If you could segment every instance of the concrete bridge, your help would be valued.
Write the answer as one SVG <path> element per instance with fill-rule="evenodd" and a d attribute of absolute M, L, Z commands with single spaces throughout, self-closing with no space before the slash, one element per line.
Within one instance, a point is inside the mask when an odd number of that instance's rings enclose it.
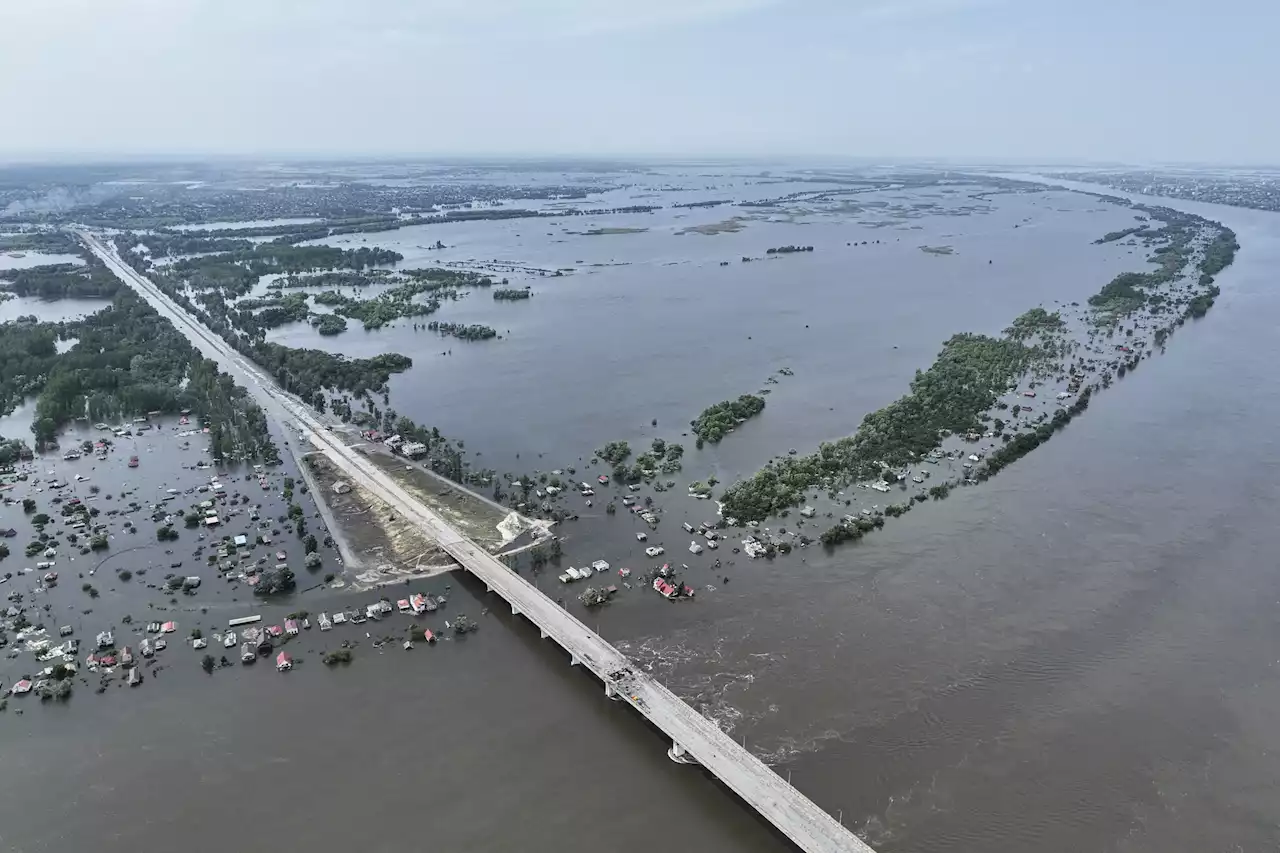
<path fill-rule="evenodd" d="M 292 423 L 313 445 L 352 480 L 422 528 L 456 561 L 511 607 L 511 611 L 536 625 L 542 638 L 552 640 L 568 653 L 570 664 L 584 667 L 602 681 L 607 698 L 628 703 L 671 740 L 668 756 L 676 762 L 700 764 L 802 850 L 811 853 L 874 853 L 871 848 L 711 722 L 650 676 L 634 667 L 629 659 L 525 579 L 508 568 L 403 489 L 394 479 L 347 445 L 306 405 L 278 387 L 275 381 L 165 295 L 151 281 L 124 263 L 109 244 L 81 229 L 78 236 L 118 276 L 189 338 L 193 345 L 253 393 L 268 414 L 285 423 Z"/>

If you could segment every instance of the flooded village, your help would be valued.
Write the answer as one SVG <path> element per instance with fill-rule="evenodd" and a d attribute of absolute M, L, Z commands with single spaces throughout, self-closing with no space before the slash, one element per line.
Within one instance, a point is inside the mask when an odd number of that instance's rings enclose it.
<path fill-rule="evenodd" d="M 613 440 L 561 467 L 502 474 L 462 460 L 463 441 L 452 442 L 395 412 L 404 394 L 383 389 L 381 401 L 314 393 L 336 432 L 419 498 L 567 607 L 589 611 L 627 600 L 634 589 L 668 600 L 691 599 L 729 586 L 742 560 L 784 560 L 813 546 L 832 548 L 873 532 L 924 502 L 946 499 L 952 489 L 978 484 L 1065 426 L 1097 394 L 1163 348 L 1179 324 L 1203 315 L 1216 295 L 1211 276 L 1230 263 L 1235 236 L 1211 223 L 1161 208 L 1130 208 L 1137 225 L 1098 236 L 1095 245 L 1115 244 L 1158 266 L 1157 273 L 1123 272 L 1090 300 L 1057 300 L 1019 315 L 1000 337 L 958 335 L 898 403 L 867 416 L 860 431 L 809 456 L 792 447 L 736 482 L 692 478 L 685 465 L 757 418 L 787 419 L 765 400 L 797 375 L 789 363 L 773 371 L 754 393 L 710 406 L 676 433 L 652 418 L 650 446 L 633 454 L 628 440 Z M 251 464 L 211 454 L 208 421 L 184 409 L 175 420 L 154 412 L 117 425 L 80 419 L 37 457 L 24 447 L 2 474 L 6 514 L 22 523 L 4 532 L 24 548 L 25 566 L 7 573 L 6 672 L 12 694 L 66 701 L 73 683 L 103 692 L 114 682 L 135 686 L 185 655 L 208 672 L 271 658 L 283 672 L 309 654 L 330 665 L 351 663 L 359 646 L 409 648 L 468 633 L 482 624 L 448 608 L 450 557 L 380 500 L 348 481 L 286 424 L 271 424 L 288 462 Z M 470 263 L 399 273 L 362 267 L 404 258 L 398 250 L 359 248 L 352 272 L 252 277 L 226 316 L 248 335 L 306 321 L 308 289 L 345 285 L 353 296 L 326 290 L 315 299 L 373 328 L 440 310 L 440 302 L 492 287 L 491 275 L 546 277 L 548 268 L 511 262 Z M 301 219 L 159 235 L 180 250 L 261 251 L 240 235 L 312 234 L 314 220 Z M 185 299 L 219 255 L 157 258 L 157 236 L 147 233 L 115 239 L 129 251 L 149 242 L 137 263 L 186 290 L 170 292 Z M 799 192 L 742 205 L 770 210 L 799 203 L 811 217 L 893 181 L 856 182 L 858 188 Z M 947 376 L 954 399 L 936 397 L 920 412 L 917 399 L 933 371 L 967 369 L 986 387 L 957 394 L 970 380 Z M 336 244 L 415 224 L 391 220 L 327 230 Z M 611 537 L 596 553 L 584 552 L 576 532 L 584 524 Z M 652 216 L 657 206 L 613 207 L 596 215 Z M 604 226 L 575 235 L 620 237 L 649 230 Z M 526 285 L 493 291 L 495 304 L 531 295 Z M 762 258 L 815 252 L 814 245 L 770 247 Z M 1035 198 L 1041 188 L 996 182 L 999 192 Z M 511 212 L 511 219 L 563 216 L 550 210 Z M 954 249 L 924 245 L 924 254 L 947 258 Z M 988 202 L 993 195 L 966 187 L 966 198 Z M 899 208 L 900 223 L 918 214 Z M 462 335 L 481 343 L 494 335 Z"/>
<path fill-rule="evenodd" d="M 1006 470 L 1104 400 L 1124 401 L 1127 378 L 1213 312 L 1216 276 L 1230 265 L 1236 238 L 1209 218 L 1183 218 L 1167 209 L 973 176 L 809 176 L 802 180 L 734 174 L 695 180 L 684 174 L 593 178 L 583 198 L 476 203 L 445 222 L 439 210 L 362 223 L 262 209 L 258 218 L 156 227 L 159 200 L 114 244 L 228 343 L 315 411 L 330 433 L 609 641 L 753 752 L 843 808 L 834 787 L 803 777 L 840 750 L 831 733 L 852 731 L 852 692 L 905 708 L 907 682 L 884 676 L 948 659 L 936 672 L 962 666 L 926 636 L 890 649 L 874 639 L 892 614 L 880 606 L 908 581 L 940 613 L 951 562 L 926 579 L 885 564 L 885 556 L 1001 544 L 985 527 L 992 502 L 1025 479 Z M 451 560 L 422 530 L 342 473 L 290 421 L 260 423 L 260 410 L 204 378 L 206 368 L 153 328 L 126 291 L 114 291 L 48 223 L 26 223 L 6 237 L 29 244 L 8 261 L 36 270 L 43 240 L 71 272 L 0 276 L 13 340 L 40 339 L 33 371 L 0 375 L 7 457 L 0 478 L 4 623 L 0 678 L 7 693 L 0 728 L 50 738 L 74 720 L 107 721 L 184 755 L 179 719 L 199 721 L 232 757 L 277 780 L 265 757 L 297 731 L 340 750 L 310 716 L 366 727 L 357 748 L 386 749 L 424 715 L 449 724 L 423 736 L 456 760 L 471 753 L 441 732 L 539 726 L 538 743 L 591 743 L 597 692 Z M 58 358 L 90 371 L 92 346 L 110 363 L 165 387 L 158 405 L 130 411 L 126 389 L 68 388 Z M 93 313 L 107 307 L 147 330 L 119 343 Z M 875 682 L 830 686 L 831 661 L 878 670 Z M 139 357 L 155 340 L 181 370 Z M 537 681 L 551 679 L 564 703 L 545 697 Z"/>

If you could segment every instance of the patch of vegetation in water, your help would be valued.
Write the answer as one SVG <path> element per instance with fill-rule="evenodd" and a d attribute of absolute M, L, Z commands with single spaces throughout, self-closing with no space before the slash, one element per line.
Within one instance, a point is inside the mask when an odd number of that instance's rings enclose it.
<path fill-rule="evenodd" d="M 699 444 L 706 441 L 717 443 L 741 423 L 758 414 L 766 407 L 764 397 L 745 393 L 735 400 L 723 401 L 705 409 L 691 423 Z"/>
<path fill-rule="evenodd" d="M 28 320 L 0 325 L 0 406 L 7 410 L 24 397 L 35 395 L 36 407 L 32 428 L 38 447 L 55 443 L 59 430 L 77 416 L 101 421 L 153 412 L 177 413 L 187 408 L 208 425 L 211 452 L 222 457 L 279 460 L 263 411 L 210 360 L 203 358 L 174 327 L 128 289 L 123 287 L 109 307 L 79 321 L 51 324 Z M 77 340 L 67 351 L 58 353 L 56 343 L 59 338 Z M 10 350 L 21 347 L 23 358 Z"/>
<path fill-rule="evenodd" d="M 0 270 L 0 288 L 18 296 L 32 296 L 47 300 L 70 298 L 108 298 L 114 296 L 122 286 L 120 281 L 97 257 L 82 249 L 72 248 L 71 254 L 80 254 L 85 264 L 49 264 L 22 269 Z"/>
<path fill-rule="evenodd" d="M 225 296 L 241 296 L 248 293 L 263 275 L 287 273 L 293 274 L 326 270 L 344 270 L 361 271 L 375 266 L 395 264 L 404 258 L 399 253 L 386 249 L 367 247 L 346 250 L 328 246 L 299 246 L 268 242 L 249 249 L 183 259 L 169 266 L 151 271 L 154 278 L 165 278 L 175 285 L 180 283 L 192 289 L 210 289 L 222 291 Z M 131 236 L 129 241 L 137 241 L 143 238 Z"/>
<path fill-rule="evenodd" d="M 803 502 L 806 490 L 819 486 L 833 492 L 844 483 L 881 477 L 891 483 L 899 479 L 897 471 L 936 450 L 943 437 L 952 433 L 978 434 L 993 408 L 1009 408 L 998 398 L 1029 370 L 1049 371 L 1080 378 L 1085 359 L 1068 365 L 1056 358 L 1072 351 L 1056 340 L 1066 329 L 1060 314 L 1037 308 L 1020 315 L 1000 338 L 959 334 L 950 340 L 928 371 L 917 372 L 909 394 L 866 418 L 853 436 L 820 446 L 814 455 L 771 460 L 760 472 L 728 489 L 721 498 L 725 516 L 761 520 Z M 1231 229 L 1195 216 L 1162 208 L 1135 208 L 1166 224 L 1149 232 L 1148 239 L 1158 244 L 1149 259 L 1155 271 L 1122 273 L 1102 288 L 1079 319 L 1114 317 L 1110 312 L 1144 309 L 1149 318 L 1166 318 L 1153 334 L 1153 345 L 1163 347 L 1172 329 L 1190 319 L 1203 316 L 1219 293 L 1212 276 L 1231 262 L 1238 245 Z M 964 483 L 983 481 L 1044 442 L 1088 407 L 1094 390 L 1135 369 L 1143 355 L 1138 349 L 1116 344 L 1117 355 L 1102 368 L 1100 383 L 1082 389 L 1075 400 L 1017 431 L 1003 434 L 1004 446 L 991 451 Z M 907 503 L 893 505 L 881 515 L 848 516 L 821 536 L 826 545 L 857 539 L 884 523 L 883 515 L 898 516 L 920 501 L 945 498 L 953 484 L 941 483 L 911 496 Z M 1188 269 L 1199 252 L 1199 279 L 1189 279 Z M 993 422 L 997 435 L 1006 428 L 998 417 Z M 1036 347 L 1024 343 L 1033 336 L 1041 341 Z"/>
<path fill-rule="evenodd" d="M 646 227 L 602 227 L 581 231 L 569 231 L 570 234 L 581 236 L 596 236 L 619 235 L 634 234 L 647 232 L 650 229 Z"/>
<path fill-rule="evenodd" d="M 1118 241 L 1132 235 L 1139 235 L 1149 230 L 1146 226 L 1138 226 L 1110 232 L 1094 241 L 1095 244 L 1104 244 Z"/>
<path fill-rule="evenodd" d="M 326 291 L 316 296 L 315 301 L 320 304 L 333 306 L 335 313 L 351 319 L 361 320 L 366 330 L 378 329 L 397 319 L 414 316 L 428 316 L 439 309 L 441 303 L 436 299 L 420 302 L 413 300 L 418 294 L 435 289 L 431 282 L 414 280 L 388 290 L 369 300 L 343 296 L 335 291 Z"/>
<path fill-rule="evenodd" d="M 231 262 L 233 256 L 221 255 L 200 259 L 201 265 L 180 272 L 178 265 L 154 270 L 147 259 L 129 251 L 140 239 L 137 234 L 121 233 L 113 240 L 124 261 L 149 278 L 170 298 L 236 349 L 272 374 L 277 381 L 320 409 L 327 404 L 326 389 L 344 390 L 357 397 L 385 391 L 391 374 L 409 369 L 413 360 L 395 352 L 366 359 L 351 359 L 323 350 L 293 348 L 265 341 L 264 332 L 252 312 L 236 312 L 226 298 L 246 294 L 261 275 L 267 272 L 302 272 L 312 264 L 328 263 L 334 257 L 357 273 L 370 263 L 400 258 L 396 253 L 382 254 L 385 250 L 360 249 L 349 252 L 328 247 L 274 246 L 272 253 L 243 264 Z M 264 259 L 284 254 L 292 260 L 281 266 Z M 310 249 L 321 249 L 320 254 L 311 253 Z"/>
<path fill-rule="evenodd" d="M 908 395 L 867 416 L 854 435 L 821 445 L 815 454 L 773 460 L 760 471 L 726 490 L 721 498 L 725 515 L 745 519 L 763 519 L 801 503 L 808 487 L 880 476 L 885 466 L 898 467 L 922 456 L 937 446 L 944 431 L 963 432 L 979 428 L 979 418 L 1043 352 L 1010 339 L 960 333 L 948 340 L 931 368 L 917 372 Z"/>
<path fill-rule="evenodd" d="M 0 251 L 8 252 L 15 251 L 30 251 L 54 254 L 80 254 L 84 249 L 77 240 L 65 231 L 29 231 L 27 232 L 0 235 Z"/>
<path fill-rule="evenodd" d="M 334 270 L 319 273 L 297 274 L 275 279 L 266 286 L 270 288 L 288 289 L 310 287 L 363 287 L 387 282 L 395 273 L 390 270 L 375 269 L 358 271 Z"/>
<path fill-rule="evenodd" d="M 448 336 L 471 341 L 492 339 L 499 336 L 496 330 L 486 325 L 476 324 L 441 323 L 437 321 L 432 321 L 427 326 L 429 330 Z"/>
<path fill-rule="evenodd" d="M 626 460 L 631 454 L 631 449 L 628 442 L 624 441 L 611 441 L 596 451 L 596 456 L 609 464 L 616 465 Z"/>
<path fill-rule="evenodd" d="M 321 335 L 329 336 L 339 334 L 348 328 L 347 320 L 342 316 L 335 314 L 313 314 L 311 317 L 311 323 Z"/>
<path fill-rule="evenodd" d="M 746 217 L 737 216 L 717 222 L 686 227 L 674 233 L 678 236 L 688 234 L 714 235 L 724 233 L 734 233 L 744 229 L 748 221 Z"/>
<path fill-rule="evenodd" d="M 235 308 L 251 311 L 255 308 L 260 309 L 253 314 L 251 322 L 258 327 L 266 329 L 276 328 L 287 324 L 306 320 L 309 314 L 308 295 L 303 293 L 293 293 L 276 299 L 266 300 L 240 300 L 235 304 Z M 245 323 L 249 322 L 249 318 L 245 318 Z"/>
<path fill-rule="evenodd" d="M 1059 333 L 1066 327 L 1059 312 L 1049 312 L 1042 308 L 1038 307 L 1026 312 L 1015 319 L 1011 325 L 1004 330 L 1004 335 L 1009 338 L 1020 341 L 1025 340 L 1034 335 L 1047 335 Z"/>

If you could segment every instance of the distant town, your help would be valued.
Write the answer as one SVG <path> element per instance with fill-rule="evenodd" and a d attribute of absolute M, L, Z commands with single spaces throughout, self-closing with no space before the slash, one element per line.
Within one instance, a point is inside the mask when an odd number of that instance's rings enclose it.
<path fill-rule="evenodd" d="M 1055 178 L 1101 184 L 1120 190 L 1144 194 L 1271 211 L 1280 211 L 1280 170 L 1251 170 L 1234 172 L 1134 171 L 1097 171 L 1056 173 L 1050 176 Z"/>

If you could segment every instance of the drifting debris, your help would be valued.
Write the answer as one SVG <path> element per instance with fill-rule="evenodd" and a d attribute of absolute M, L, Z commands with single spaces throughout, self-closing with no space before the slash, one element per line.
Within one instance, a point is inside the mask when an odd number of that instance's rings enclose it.
<path fill-rule="evenodd" d="M 617 591 L 617 586 L 611 586 L 603 588 L 589 587 L 582 593 L 578 597 L 579 601 L 586 607 L 597 607 L 607 605 Z"/>

